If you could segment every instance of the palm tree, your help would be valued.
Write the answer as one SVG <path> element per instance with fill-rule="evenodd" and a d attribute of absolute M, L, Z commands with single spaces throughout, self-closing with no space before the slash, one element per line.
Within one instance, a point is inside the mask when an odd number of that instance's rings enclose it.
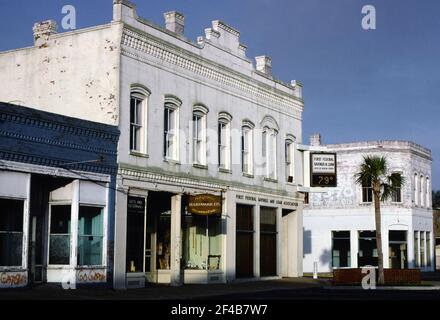
<path fill-rule="evenodd" d="M 371 156 L 367 155 L 363 157 L 363 161 L 359 168 L 359 172 L 355 173 L 356 183 L 357 183 L 363 186 L 367 185 L 372 187 L 374 201 L 375 215 L 376 235 L 376 239 L 378 258 L 378 271 L 379 273 L 378 282 L 381 286 L 385 283 L 383 263 L 382 238 L 381 231 L 381 206 L 380 202 L 387 200 L 404 185 L 405 180 L 400 173 L 393 173 L 389 174 L 387 159 L 382 156 Z"/>

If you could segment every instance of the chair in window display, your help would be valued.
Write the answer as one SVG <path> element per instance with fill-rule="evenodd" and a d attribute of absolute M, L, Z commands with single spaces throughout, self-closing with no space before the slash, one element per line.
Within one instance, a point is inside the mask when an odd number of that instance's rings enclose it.
<path fill-rule="evenodd" d="M 208 269 L 211 270 L 218 270 L 220 269 L 221 255 L 209 255 L 208 258 Z"/>

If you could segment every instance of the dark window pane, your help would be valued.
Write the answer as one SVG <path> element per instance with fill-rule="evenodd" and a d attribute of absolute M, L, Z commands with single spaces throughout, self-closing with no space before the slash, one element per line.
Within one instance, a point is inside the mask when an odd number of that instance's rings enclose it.
<path fill-rule="evenodd" d="M 49 260 L 49 264 L 56 265 L 68 265 L 70 262 L 70 235 L 53 235 L 53 233 L 50 237 L 50 245 Z"/>
<path fill-rule="evenodd" d="M 369 265 L 374 266 L 378 265 L 377 247 L 376 240 L 376 231 L 360 231 L 359 234 L 359 241 L 358 262 L 360 267 Z"/>
<path fill-rule="evenodd" d="M 22 266 L 22 253 L 23 233 L 0 233 L 0 266 Z"/>
<path fill-rule="evenodd" d="M 332 265 L 334 268 L 347 267 L 351 267 L 350 246 L 350 231 L 335 231 L 331 233 L 333 238 L 332 241 Z"/>
<path fill-rule="evenodd" d="M 336 239 L 350 239 L 350 231 L 333 231 L 333 238 Z"/>
<path fill-rule="evenodd" d="M 51 224 L 50 233 L 53 234 L 70 234 L 71 211 L 71 206 L 69 205 L 67 206 L 52 206 L 51 209 Z"/>
<path fill-rule="evenodd" d="M 93 266 L 102 265 L 103 236 L 79 236 L 78 241 L 78 266 Z"/>
<path fill-rule="evenodd" d="M 24 201 L 14 200 L 0 199 L 0 266 L 22 266 L 23 232 L 23 217 Z"/>
<path fill-rule="evenodd" d="M 127 226 L 127 272 L 143 272 L 144 250 L 144 241 L 145 209 L 145 198 L 135 197 L 128 197 Z"/>
<path fill-rule="evenodd" d="M 245 231 L 249 231 L 253 232 L 254 228 L 253 221 L 253 207 L 251 206 L 241 205 L 237 205 L 236 216 L 236 229 L 238 230 Z"/>
<path fill-rule="evenodd" d="M 130 111 L 130 122 L 132 123 L 136 123 L 136 100 L 135 98 L 131 98 Z"/>
<path fill-rule="evenodd" d="M 103 236 L 103 209 L 98 207 L 89 207 L 81 206 L 79 211 L 78 232 L 79 235 L 78 240 L 78 265 L 82 266 L 85 265 L 102 265 Z"/>
<path fill-rule="evenodd" d="M 15 200 L 0 199 L 0 231 L 23 232 L 23 201 Z"/>
<path fill-rule="evenodd" d="M 271 208 L 261 207 L 260 210 L 260 231 L 263 232 L 275 232 L 276 234 L 276 209 Z"/>

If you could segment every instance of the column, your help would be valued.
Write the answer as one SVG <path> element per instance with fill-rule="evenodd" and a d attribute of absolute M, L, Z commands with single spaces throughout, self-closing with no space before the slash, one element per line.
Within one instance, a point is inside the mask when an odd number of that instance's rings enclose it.
<path fill-rule="evenodd" d="M 236 276 L 236 201 L 235 203 L 236 192 L 228 191 L 226 195 L 226 223 L 225 230 L 226 238 L 224 242 L 226 244 L 223 249 L 223 255 L 226 259 L 225 263 L 226 279 L 227 282 L 235 280 Z"/>
<path fill-rule="evenodd" d="M 414 231 L 410 229 L 407 232 L 407 254 L 408 268 L 410 269 L 415 268 L 416 264 L 415 262 L 416 262 L 414 258 L 415 254 L 414 247 Z"/>
<path fill-rule="evenodd" d="M 303 228 L 302 205 L 297 210 L 291 213 L 287 217 L 287 233 L 288 253 L 287 260 L 288 272 L 287 277 L 301 277 L 303 274 Z"/>
<path fill-rule="evenodd" d="M 389 261 L 389 231 L 385 228 L 383 228 L 382 233 L 382 244 L 383 256 L 383 260 L 384 268 L 390 268 Z"/>
<path fill-rule="evenodd" d="M 254 253 L 254 277 L 259 278 L 260 276 L 260 206 L 256 205 L 253 207 L 254 229 L 254 241 L 253 245 Z"/>
<path fill-rule="evenodd" d="M 70 273 L 71 279 L 76 279 L 77 256 L 78 238 L 78 225 L 79 213 L 80 191 L 80 181 L 76 179 L 73 183 L 73 191 L 71 211 L 71 244 L 70 269 Z"/>
<path fill-rule="evenodd" d="M 115 223 L 114 246 L 114 261 L 113 280 L 113 284 L 115 289 L 126 289 L 126 261 L 127 221 L 127 211 L 128 195 L 124 192 L 116 192 L 115 209 Z M 122 182 L 120 179 L 117 184 L 117 188 L 122 188 L 123 186 Z"/>
<path fill-rule="evenodd" d="M 282 265 L 281 267 L 282 261 L 282 254 L 283 250 L 282 241 L 283 237 L 282 218 L 282 209 L 283 208 L 279 207 L 277 208 L 276 225 L 277 237 L 276 241 L 277 253 L 277 263 L 276 261 L 277 267 L 277 274 L 278 276 L 282 276 Z"/>
<path fill-rule="evenodd" d="M 171 256 L 171 264 L 170 268 L 171 276 L 171 286 L 178 286 L 182 284 L 181 269 L 180 263 L 181 259 L 181 215 L 182 199 L 182 195 L 178 194 L 171 198 Z"/>
<path fill-rule="evenodd" d="M 351 266 L 349 267 L 353 268 L 357 268 L 359 267 L 358 262 L 359 242 L 358 237 L 358 230 L 350 230 L 350 244 Z"/>
<path fill-rule="evenodd" d="M 297 211 L 296 218 L 296 227 L 297 247 L 297 277 L 302 277 L 303 275 L 303 207 L 301 207 L 301 209 Z"/>

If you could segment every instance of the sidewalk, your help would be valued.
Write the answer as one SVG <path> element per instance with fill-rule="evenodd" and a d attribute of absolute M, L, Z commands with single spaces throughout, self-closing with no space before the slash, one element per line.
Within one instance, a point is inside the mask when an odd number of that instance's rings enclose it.
<path fill-rule="evenodd" d="M 276 290 L 290 290 L 312 288 L 321 288 L 328 282 L 324 280 L 315 280 L 308 278 L 294 278 L 290 279 L 269 280 L 261 281 L 236 282 L 225 284 L 197 285 L 186 285 L 178 287 L 173 287 L 165 285 L 150 285 L 145 288 L 119 291 L 110 289 L 98 288 L 80 288 L 76 290 L 64 290 L 58 285 L 47 284 L 31 288 L 7 290 L 0 290 L 0 300 L 179 300 L 204 299 L 211 297 L 222 296 L 226 296 L 230 294 L 241 294 L 262 292 Z"/>

